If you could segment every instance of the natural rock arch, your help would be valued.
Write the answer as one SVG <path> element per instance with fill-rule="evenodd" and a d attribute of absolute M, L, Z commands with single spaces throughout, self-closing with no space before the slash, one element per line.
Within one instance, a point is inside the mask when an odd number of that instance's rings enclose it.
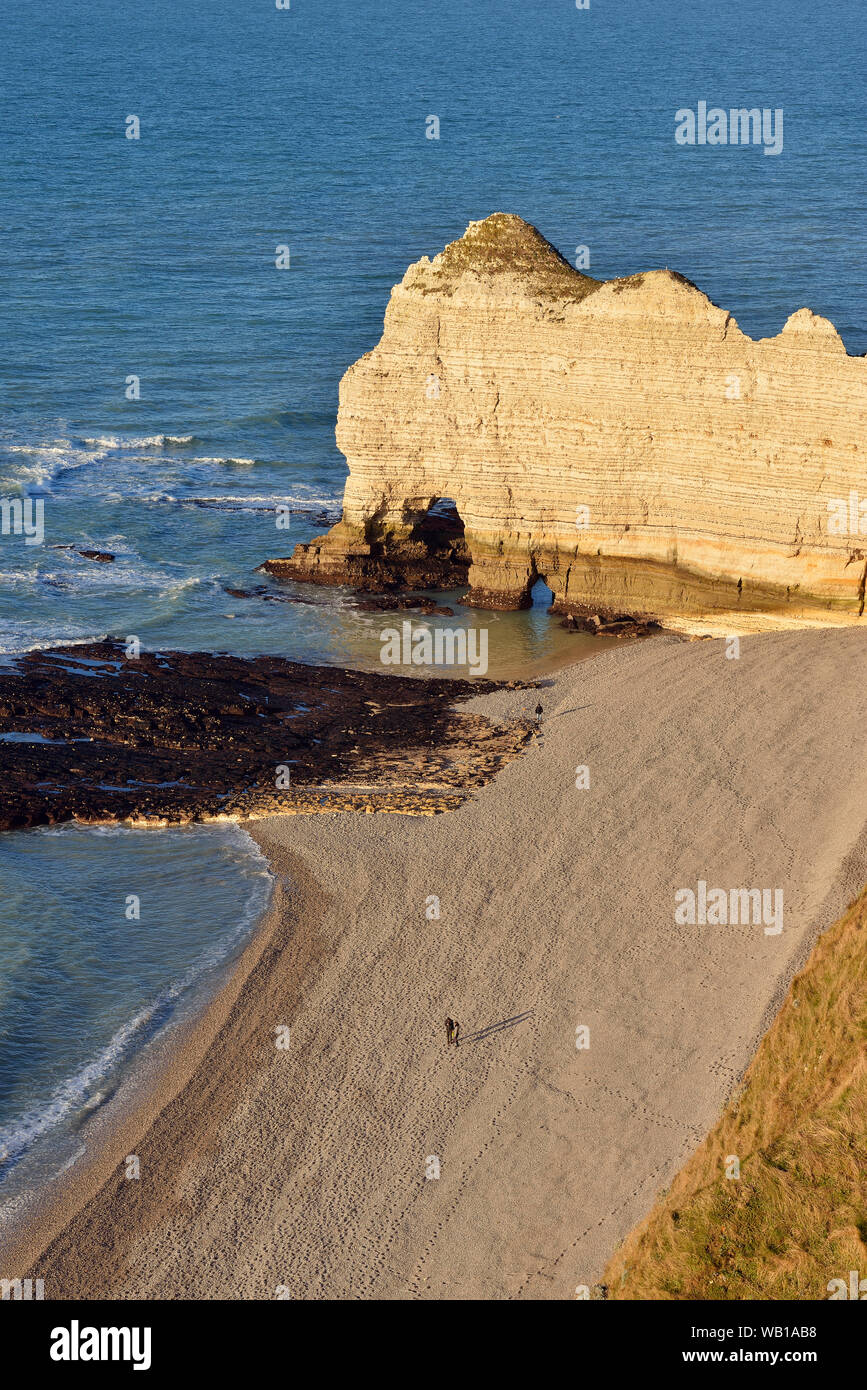
<path fill-rule="evenodd" d="M 850 356 L 832 324 L 804 309 L 792 314 L 777 337 L 754 341 L 687 279 L 666 268 L 603 283 L 578 272 L 534 229 L 517 217 L 495 213 L 431 260 L 423 256 L 392 291 L 381 342 L 351 367 L 341 382 L 336 441 L 349 462 L 342 521 L 327 534 L 266 567 L 277 576 L 384 588 L 400 583 L 470 584 L 467 602 L 503 610 L 526 605 L 534 573 L 546 577 L 558 613 L 653 615 L 765 613 L 787 623 L 834 611 L 846 621 L 857 621 L 863 609 L 867 502 L 864 498 L 867 360 Z M 453 495 L 466 527 L 461 543 L 421 544 L 413 531 L 435 497 Z M 849 519 L 839 530 L 833 506 Z"/>

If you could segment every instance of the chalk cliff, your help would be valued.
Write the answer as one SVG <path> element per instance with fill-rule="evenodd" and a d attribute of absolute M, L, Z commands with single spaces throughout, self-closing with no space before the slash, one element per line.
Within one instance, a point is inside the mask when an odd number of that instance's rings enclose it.
<path fill-rule="evenodd" d="M 392 291 L 381 342 L 348 370 L 341 383 L 337 441 L 349 464 L 342 520 L 324 536 L 265 566 L 276 576 L 377 589 L 396 584 L 451 586 L 468 582 L 470 604 L 503 609 L 524 606 L 538 576 L 552 588 L 556 612 L 627 612 L 645 615 L 748 613 L 857 619 L 863 611 L 867 554 L 867 359 L 848 356 L 834 325 L 804 308 L 791 315 L 778 336 L 755 341 L 689 281 L 667 269 L 601 283 L 574 270 L 535 229 L 516 216 L 497 214 L 476 223 L 432 261 L 423 256 Z M 428 514 L 438 499 L 452 499 L 457 517 L 443 505 Z"/>

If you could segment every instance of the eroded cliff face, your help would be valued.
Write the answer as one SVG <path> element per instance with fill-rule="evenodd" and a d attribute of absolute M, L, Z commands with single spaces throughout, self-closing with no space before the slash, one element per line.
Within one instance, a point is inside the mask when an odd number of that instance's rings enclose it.
<path fill-rule="evenodd" d="M 775 338 L 752 341 L 733 318 L 677 273 L 662 269 L 603 283 L 574 271 L 536 230 L 515 216 L 497 214 L 476 224 L 432 261 L 422 257 L 392 291 L 380 344 L 351 367 L 341 382 L 337 442 L 350 464 L 342 519 L 329 533 L 266 567 L 279 576 L 379 588 L 394 584 L 470 585 L 468 602 L 491 608 L 521 607 L 538 577 L 548 582 L 560 613 L 621 610 L 664 619 L 672 614 L 746 612 L 857 619 L 863 611 L 867 548 L 867 476 L 864 447 L 867 418 L 867 359 L 849 357 L 833 324 L 801 308 Z M 442 498 L 453 499 L 465 533 L 453 518 L 450 530 L 427 511 Z"/>

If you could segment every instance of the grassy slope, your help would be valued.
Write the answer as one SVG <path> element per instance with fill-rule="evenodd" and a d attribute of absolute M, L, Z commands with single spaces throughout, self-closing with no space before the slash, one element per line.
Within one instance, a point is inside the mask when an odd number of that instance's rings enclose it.
<path fill-rule="evenodd" d="M 763 1039 L 739 1089 L 716 1126 L 642 1224 L 634 1230 L 610 1262 L 603 1279 L 613 1299 L 828 1299 L 827 1282 L 856 1270 L 867 1278 L 867 889 L 840 920 L 820 938 L 804 970 L 795 978 L 778 1018 Z M 725 1178 L 727 1155 L 740 1156 L 740 1180 Z"/>

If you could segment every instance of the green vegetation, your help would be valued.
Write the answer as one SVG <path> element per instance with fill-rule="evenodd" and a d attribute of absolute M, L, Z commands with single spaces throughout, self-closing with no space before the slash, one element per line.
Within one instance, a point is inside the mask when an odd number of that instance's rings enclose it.
<path fill-rule="evenodd" d="M 516 215 L 497 213 L 480 222 L 474 223 L 460 240 L 450 243 L 432 264 L 432 282 L 427 292 L 447 292 L 453 282 L 466 272 L 488 275 L 508 273 L 525 280 L 529 289 L 545 298 L 578 302 L 605 283 L 580 273 L 532 226 Z"/>
<path fill-rule="evenodd" d="M 820 938 L 804 970 L 795 979 L 780 1013 L 761 1043 L 739 1090 L 717 1125 L 645 1221 L 629 1237 L 610 1263 L 603 1280 L 614 1299 L 824 1299 L 831 1279 L 848 1279 L 852 1269 L 867 1279 L 867 931 L 867 889 L 845 916 Z M 731 1155 L 740 1159 L 740 1179 L 725 1177 Z"/>

